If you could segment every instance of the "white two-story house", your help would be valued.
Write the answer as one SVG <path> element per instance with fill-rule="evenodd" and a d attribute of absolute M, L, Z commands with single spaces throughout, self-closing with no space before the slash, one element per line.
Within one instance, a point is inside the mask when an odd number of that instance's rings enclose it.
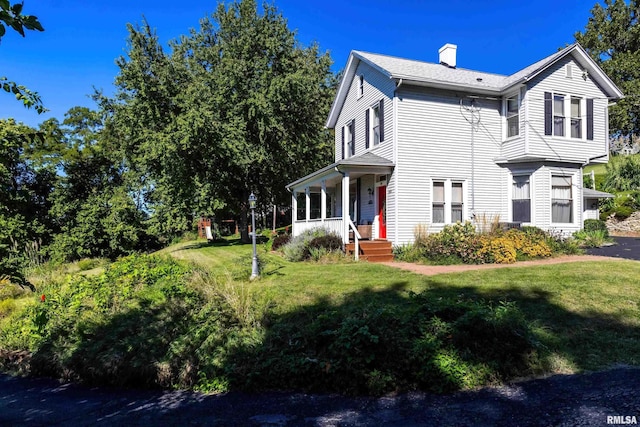
<path fill-rule="evenodd" d="M 347 243 L 353 227 L 370 223 L 372 238 L 389 240 L 396 245 L 412 242 L 416 225 L 423 224 L 433 233 L 454 222 L 494 220 L 534 226 L 567 234 L 582 228 L 584 219 L 594 217 L 595 201 L 600 194 L 582 187 L 582 170 L 587 164 L 608 162 L 608 106 L 624 95 L 577 43 L 508 76 L 469 70 L 456 67 L 456 45 L 448 44 L 440 48 L 438 64 L 356 51 L 351 53 L 326 125 L 335 130 L 335 162 L 286 186 L 292 194 L 294 236 L 312 227 L 324 227 L 337 232 Z"/>

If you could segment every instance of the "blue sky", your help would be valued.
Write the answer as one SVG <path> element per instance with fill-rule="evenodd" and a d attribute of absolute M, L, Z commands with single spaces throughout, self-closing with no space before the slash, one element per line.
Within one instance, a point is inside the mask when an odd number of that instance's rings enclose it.
<path fill-rule="evenodd" d="M 298 39 L 304 46 L 317 41 L 322 51 L 329 51 L 334 61 L 334 72 L 344 67 L 350 51 L 354 49 L 433 62 L 438 62 L 438 49 L 447 42 L 457 44 L 458 67 L 509 75 L 573 42 L 575 32 L 584 29 L 596 0 L 580 0 L 521 2 L 510 0 L 478 1 L 466 0 L 393 2 L 374 0 L 275 0 L 275 4 L 288 21 L 289 28 L 297 31 Z M 66 111 L 76 105 L 95 107 L 89 96 L 96 87 L 109 95 L 113 93 L 113 81 L 118 72 L 114 59 L 126 53 L 126 23 L 140 23 L 144 15 L 164 43 L 198 27 L 199 20 L 215 10 L 217 1 L 192 0 L 180 2 L 161 0 L 24 0 L 24 13 L 38 16 L 45 29 L 43 33 L 29 32 L 25 38 L 10 30 L 0 43 L 0 75 L 18 82 L 39 93 L 50 112 L 40 115 L 21 106 L 11 95 L 0 93 L 0 118 L 12 117 L 33 127 L 52 116 L 62 120 Z"/>

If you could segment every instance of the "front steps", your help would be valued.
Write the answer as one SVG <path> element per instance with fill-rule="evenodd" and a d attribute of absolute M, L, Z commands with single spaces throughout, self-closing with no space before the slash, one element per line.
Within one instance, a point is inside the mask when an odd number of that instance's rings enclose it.
<path fill-rule="evenodd" d="M 359 240 L 359 260 L 366 260 L 370 262 L 384 262 L 393 261 L 392 245 L 390 241 L 384 240 Z M 349 255 L 354 256 L 355 248 L 355 243 L 351 242 L 345 245 L 346 254 Z"/>

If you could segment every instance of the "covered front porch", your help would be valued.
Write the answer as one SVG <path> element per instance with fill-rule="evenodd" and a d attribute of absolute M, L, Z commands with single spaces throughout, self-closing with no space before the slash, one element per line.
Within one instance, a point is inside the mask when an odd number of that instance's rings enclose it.
<path fill-rule="evenodd" d="M 292 233 L 294 237 L 310 229 L 322 227 L 340 236 L 345 244 L 349 243 L 350 235 L 363 239 L 386 239 L 386 188 L 389 177 L 393 170 L 393 163 L 388 160 L 370 153 L 366 153 L 360 156 L 345 159 L 330 165 L 288 185 L 287 189 L 292 193 Z"/>

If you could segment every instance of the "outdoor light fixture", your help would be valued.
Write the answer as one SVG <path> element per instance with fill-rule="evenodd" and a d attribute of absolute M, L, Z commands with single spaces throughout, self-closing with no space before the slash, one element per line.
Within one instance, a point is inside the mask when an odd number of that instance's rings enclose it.
<path fill-rule="evenodd" d="M 250 279 L 256 279 L 259 275 L 257 256 L 256 247 L 256 241 L 255 218 L 255 211 L 257 199 L 253 192 L 249 195 L 249 206 L 252 212 L 252 223 L 251 230 L 253 251 L 252 266 L 252 273 Z"/>

